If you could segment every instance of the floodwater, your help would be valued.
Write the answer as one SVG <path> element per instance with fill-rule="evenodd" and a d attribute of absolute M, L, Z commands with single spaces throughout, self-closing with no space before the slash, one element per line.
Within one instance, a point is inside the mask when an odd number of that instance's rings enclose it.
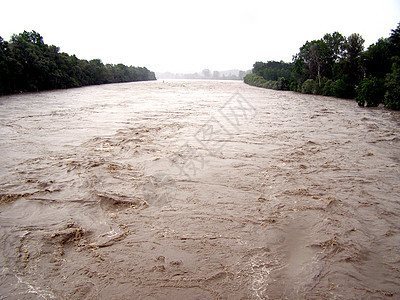
<path fill-rule="evenodd" d="M 304 299 L 369 299 L 400 298 L 400 113 L 380 108 L 373 109 L 359 108 L 354 101 L 255 88 L 235 81 L 156 81 L 107 85 L 4 97 L 0 99 L 0 299 Z"/>

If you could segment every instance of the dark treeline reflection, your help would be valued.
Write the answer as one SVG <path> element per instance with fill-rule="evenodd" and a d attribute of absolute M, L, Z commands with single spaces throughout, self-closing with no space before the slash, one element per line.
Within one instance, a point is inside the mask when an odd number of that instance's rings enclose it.
<path fill-rule="evenodd" d="M 57 89 L 61 89 L 91 85 L 150 80 L 155 80 L 155 74 L 144 67 L 138 67 L 128 66 L 121 64 L 103 64 L 98 58 L 90 61 L 79 59 L 74 55 L 69 55 L 65 53 L 59 53 L 60 49 L 54 45 L 50 45 L 45 44 L 41 35 L 35 31 L 25 32 L 17 35 L 13 35 L 9 42 L 5 41 L 0 36 L 0 95 L 10 94 L 20 92 L 24 92 Z"/>
<path fill-rule="evenodd" d="M 270 61 L 266 63 L 257 61 L 253 66 L 252 74 L 247 75 L 244 79 L 246 83 L 260 87 L 282 90 L 290 90 L 304 93 L 355 99 L 360 106 L 376 107 L 382 102 L 387 108 L 400 110 L 400 23 L 396 29 L 392 31 L 390 37 L 380 39 L 364 51 L 364 40 L 360 34 L 353 34 L 346 38 L 338 32 L 327 34 L 319 40 L 308 41 L 301 47 L 291 63 Z"/>

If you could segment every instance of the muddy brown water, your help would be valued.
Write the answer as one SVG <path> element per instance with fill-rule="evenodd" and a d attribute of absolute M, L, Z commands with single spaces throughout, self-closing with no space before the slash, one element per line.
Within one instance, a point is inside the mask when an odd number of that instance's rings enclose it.
<path fill-rule="evenodd" d="M 400 114 L 380 108 L 372 109 L 359 108 L 354 101 L 253 88 L 240 82 L 196 81 L 158 81 L 152 82 L 117 84 L 12 96 L 0 98 L 0 299 L 308 299 L 367 299 L 400 298 Z"/>

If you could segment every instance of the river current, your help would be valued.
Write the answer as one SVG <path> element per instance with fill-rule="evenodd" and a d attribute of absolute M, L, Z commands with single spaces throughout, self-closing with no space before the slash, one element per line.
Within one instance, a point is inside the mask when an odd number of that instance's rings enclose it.
<path fill-rule="evenodd" d="M 321 299 L 379 299 L 400 297 L 400 113 L 381 108 L 359 108 L 355 101 L 256 88 L 237 81 L 180 81 L 176 80 L 114 84 L 0 97 L 0 299 Z"/>

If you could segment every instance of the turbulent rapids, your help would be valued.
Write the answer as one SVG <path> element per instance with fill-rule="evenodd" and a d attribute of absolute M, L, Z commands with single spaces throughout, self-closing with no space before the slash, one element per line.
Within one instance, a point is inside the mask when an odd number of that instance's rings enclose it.
<path fill-rule="evenodd" d="M 185 299 L 372 298 L 400 298 L 400 113 L 379 108 L 373 109 L 359 108 L 354 101 L 253 88 L 241 82 L 195 81 L 157 81 L 106 85 L 66 90 L 0 97 L 0 299 L 66 298 L 71 299 Z"/>

